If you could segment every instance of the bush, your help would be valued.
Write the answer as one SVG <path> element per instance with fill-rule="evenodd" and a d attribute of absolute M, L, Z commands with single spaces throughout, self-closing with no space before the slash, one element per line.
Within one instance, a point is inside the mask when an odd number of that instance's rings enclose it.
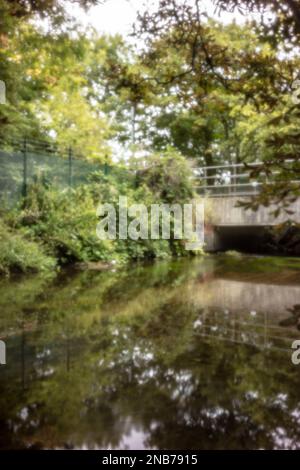
<path fill-rule="evenodd" d="M 147 168 L 133 177 L 124 178 L 113 174 L 106 176 L 102 173 L 95 173 L 91 178 L 89 184 L 78 187 L 76 189 L 56 190 L 37 181 L 28 188 L 28 195 L 18 210 L 6 214 L 6 220 L 14 237 L 6 236 L 2 251 L 2 271 L 10 265 L 21 270 L 50 268 L 54 257 L 60 265 L 78 262 L 116 261 L 121 263 L 144 258 L 165 258 L 175 255 L 180 256 L 192 253 L 185 251 L 183 240 L 120 240 L 101 240 L 97 237 L 96 228 L 99 220 L 96 214 L 96 208 L 101 203 L 111 203 L 117 206 L 121 195 L 126 196 L 129 205 L 136 203 L 143 204 L 148 208 L 154 203 L 182 204 L 191 200 L 194 195 L 191 169 L 184 158 L 176 152 L 170 150 L 161 155 L 155 154 L 146 159 Z M 42 247 L 46 247 L 48 257 Z"/>
<path fill-rule="evenodd" d="M 8 275 L 12 272 L 47 272 L 53 270 L 56 265 L 55 259 L 47 255 L 42 246 L 36 242 L 30 241 L 26 238 L 26 235 L 21 232 L 13 233 L 1 219 L 0 222 L 0 273 Z"/>
<path fill-rule="evenodd" d="M 168 203 L 184 203 L 190 201 L 194 196 L 194 182 L 192 176 L 192 167 L 184 157 L 176 151 L 172 149 L 168 149 L 167 151 L 150 155 L 145 161 L 146 169 L 141 170 L 138 174 L 138 180 L 139 184 L 146 184 L 157 200 Z"/>
<path fill-rule="evenodd" d="M 85 261 L 111 260 L 113 249 L 112 242 L 99 240 L 96 235 L 96 228 L 97 220 L 95 204 L 89 187 L 83 186 L 75 190 L 58 191 L 51 189 L 46 190 L 38 184 L 34 184 L 29 189 L 28 195 L 25 201 L 25 208 L 18 214 L 16 222 L 18 227 L 27 226 L 32 237 L 36 240 L 42 240 L 44 244 L 48 247 L 49 252 L 62 264 Z"/>
<path fill-rule="evenodd" d="M 99 182 L 95 181 L 89 185 L 62 192 L 51 190 L 45 190 L 39 185 L 32 185 L 29 190 L 24 209 L 16 214 L 13 224 L 19 229 L 25 226 L 34 240 L 42 240 L 52 255 L 62 264 L 93 261 L 108 261 L 115 260 L 121 263 L 142 258 L 164 258 L 172 254 L 168 240 L 141 240 L 135 241 L 130 239 L 124 240 L 100 240 L 96 234 L 96 228 L 99 221 L 96 214 L 96 208 L 102 202 L 109 202 L 118 206 L 120 192 L 109 180 Z M 147 187 L 142 186 L 138 189 L 127 187 L 122 194 L 127 196 L 129 204 L 142 202 L 146 205 L 150 205 L 153 200 L 153 196 Z"/>

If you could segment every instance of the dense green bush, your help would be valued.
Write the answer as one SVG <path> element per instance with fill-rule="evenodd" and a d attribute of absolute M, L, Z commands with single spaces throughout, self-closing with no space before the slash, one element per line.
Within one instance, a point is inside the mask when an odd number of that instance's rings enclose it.
<path fill-rule="evenodd" d="M 168 240 L 141 240 L 135 241 L 130 239 L 124 240 L 100 240 L 96 234 L 96 227 L 99 220 L 96 215 L 96 209 L 99 203 L 109 202 L 117 206 L 119 199 L 119 193 L 109 180 L 100 184 L 95 182 L 77 189 L 60 192 L 52 190 L 46 190 L 38 185 L 31 186 L 26 201 L 26 207 L 21 211 L 17 212 L 13 221 L 15 228 L 19 229 L 25 226 L 34 240 L 41 240 L 48 248 L 50 253 L 62 264 L 93 261 L 110 261 L 115 260 L 121 263 L 134 259 L 166 257 L 172 254 Z M 144 186 L 136 189 L 129 188 L 123 193 L 128 199 L 128 204 L 143 202 L 146 206 L 152 202 L 152 196 L 148 188 Z"/>
<path fill-rule="evenodd" d="M 82 186 L 75 190 L 58 191 L 53 189 L 46 189 L 38 184 L 34 184 L 29 189 L 28 195 L 25 201 L 25 208 L 16 214 L 15 223 L 17 227 L 26 226 L 34 240 L 42 240 L 49 250 L 52 255 L 57 258 L 60 264 L 72 263 L 79 261 L 91 261 L 108 260 L 112 258 L 113 248 L 111 241 L 103 241 L 98 239 L 96 235 L 96 227 L 97 221 L 96 210 L 90 188 L 87 186 Z"/>
<path fill-rule="evenodd" d="M 21 231 L 16 232 L 11 230 L 1 219 L 0 222 L 0 274 L 8 274 L 11 272 L 45 272 L 52 271 L 56 265 L 55 259 L 47 255 L 44 248 L 38 243 L 28 240 L 25 233 Z"/>
<path fill-rule="evenodd" d="M 153 154 L 147 157 L 145 169 L 138 172 L 138 182 L 146 184 L 157 200 L 168 203 L 182 203 L 187 202 L 194 197 L 194 191 L 192 175 L 192 168 L 184 157 L 176 151 L 170 148 L 167 151 Z"/>
<path fill-rule="evenodd" d="M 148 208 L 152 203 L 185 203 L 193 197 L 193 189 L 190 168 L 183 157 L 170 150 L 164 154 L 150 156 L 147 160 L 147 167 L 135 177 L 122 178 L 112 172 L 108 177 L 101 172 L 93 174 L 88 185 L 81 186 L 76 189 L 57 190 L 37 181 L 29 187 L 27 196 L 18 209 L 6 214 L 5 218 L 14 236 L 15 245 L 24 243 L 23 256 L 18 268 L 24 270 L 34 267 L 38 269 L 40 263 L 41 270 L 47 267 L 51 258 L 45 256 L 40 246 L 46 247 L 47 253 L 61 265 L 79 262 L 115 261 L 121 263 L 142 258 L 164 258 L 175 255 L 191 254 L 185 252 L 183 240 L 119 240 L 101 240 L 97 237 L 96 228 L 99 221 L 96 214 L 97 206 L 101 203 L 111 203 L 118 207 L 119 196 L 126 196 L 129 206 L 134 203 L 143 204 Z M 17 265 L 14 253 L 19 253 L 23 249 L 13 247 L 7 242 L 1 241 L 3 262 L 3 270 L 9 269 L 9 259 L 15 258 L 11 264 L 12 268 Z M 32 247 L 26 251 L 25 244 Z M 27 240 L 22 236 L 26 232 Z"/>

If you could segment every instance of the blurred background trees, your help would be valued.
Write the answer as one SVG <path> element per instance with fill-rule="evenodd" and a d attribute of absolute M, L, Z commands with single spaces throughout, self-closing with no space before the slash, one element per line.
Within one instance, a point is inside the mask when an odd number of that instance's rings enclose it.
<path fill-rule="evenodd" d="M 66 2 L 51 0 L 44 2 L 0 0 L 1 17 L 0 40 L 1 80 L 5 80 L 7 91 L 7 104 L 0 107 L 0 139 L 5 142 L 10 139 L 46 139 L 67 147 L 73 146 L 83 158 L 103 160 L 108 158 L 127 159 L 131 156 L 145 158 L 154 151 L 162 151 L 172 146 L 198 165 L 207 165 L 262 160 L 264 164 L 255 171 L 262 173 L 278 172 L 278 182 L 259 196 L 259 203 L 268 204 L 273 201 L 284 206 L 298 196 L 298 187 L 292 184 L 299 174 L 299 105 L 295 85 L 299 72 L 299 15 L 296 1 L 214 1 L 215 5 L 220 14 L 220 21 L 209 19 L 203 11 L 203 1 L 160 0 L 157 10 L 145 11 L 137 16 L 134 33 L 140 42 L 139 49 L 120 36 L 101 35 L 91 28 L 85 28 L 66 12 Z M 242 24 L 222 24 L 222 11 L 236 10 L 242 13 L 257 12 L 256 16 Z M 98 2 L 91 0 L 74 2 L 86 8 Z"/>

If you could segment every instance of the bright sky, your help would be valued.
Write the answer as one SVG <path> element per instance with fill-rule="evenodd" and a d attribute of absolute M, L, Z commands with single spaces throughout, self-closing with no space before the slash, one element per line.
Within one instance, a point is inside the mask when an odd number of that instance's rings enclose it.
<path fill-rule="evenodd" d="M 131 32 L 131 26 L 135 20 L 137 11 L 145 9 L 145 2 L 148 9 L 150 9 L 152 5 L 157 5 L 158 0 L 150 0 L 146 1 L 142 0 L 106 0 L 105 4 L 100 4 L 92 8 L 86 13 L 82 12 L 79 8 L 74 8 L 74 4 L 70 11 L 77 19 L 84 24 L 91 24 L 101 33 L 108 33 L 112 34 L 119 33 L 126 36 Z M 233 13 L 223 12 L 220 17 L 214 13 L 215 8 L 211 0 L 203 0 L 203 3 L 209 16 L 213 16 L 225 23 L 228 23 L 235 19 L 238 23 L 242 23 L 246 18 L 237 12 Z"/>

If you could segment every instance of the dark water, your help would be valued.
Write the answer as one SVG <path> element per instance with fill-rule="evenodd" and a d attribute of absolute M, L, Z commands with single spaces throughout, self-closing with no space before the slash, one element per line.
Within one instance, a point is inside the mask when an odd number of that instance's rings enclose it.
<path fill-rule="evenodd" d="M 104 273 L 66 273 L 51 281 L 33 277 L 15 281 L 1 280 L 0 285 L 0 336 L 7 344 L 7 365 L 0 365 L 0 448 L 95 448 L 142 449 L 300 448 L 300 367 L 291 363 L 291 342 L 300 338 L 298 319 L 300 311 L 300 260 L 217 256 L 163 263 Z"/>

